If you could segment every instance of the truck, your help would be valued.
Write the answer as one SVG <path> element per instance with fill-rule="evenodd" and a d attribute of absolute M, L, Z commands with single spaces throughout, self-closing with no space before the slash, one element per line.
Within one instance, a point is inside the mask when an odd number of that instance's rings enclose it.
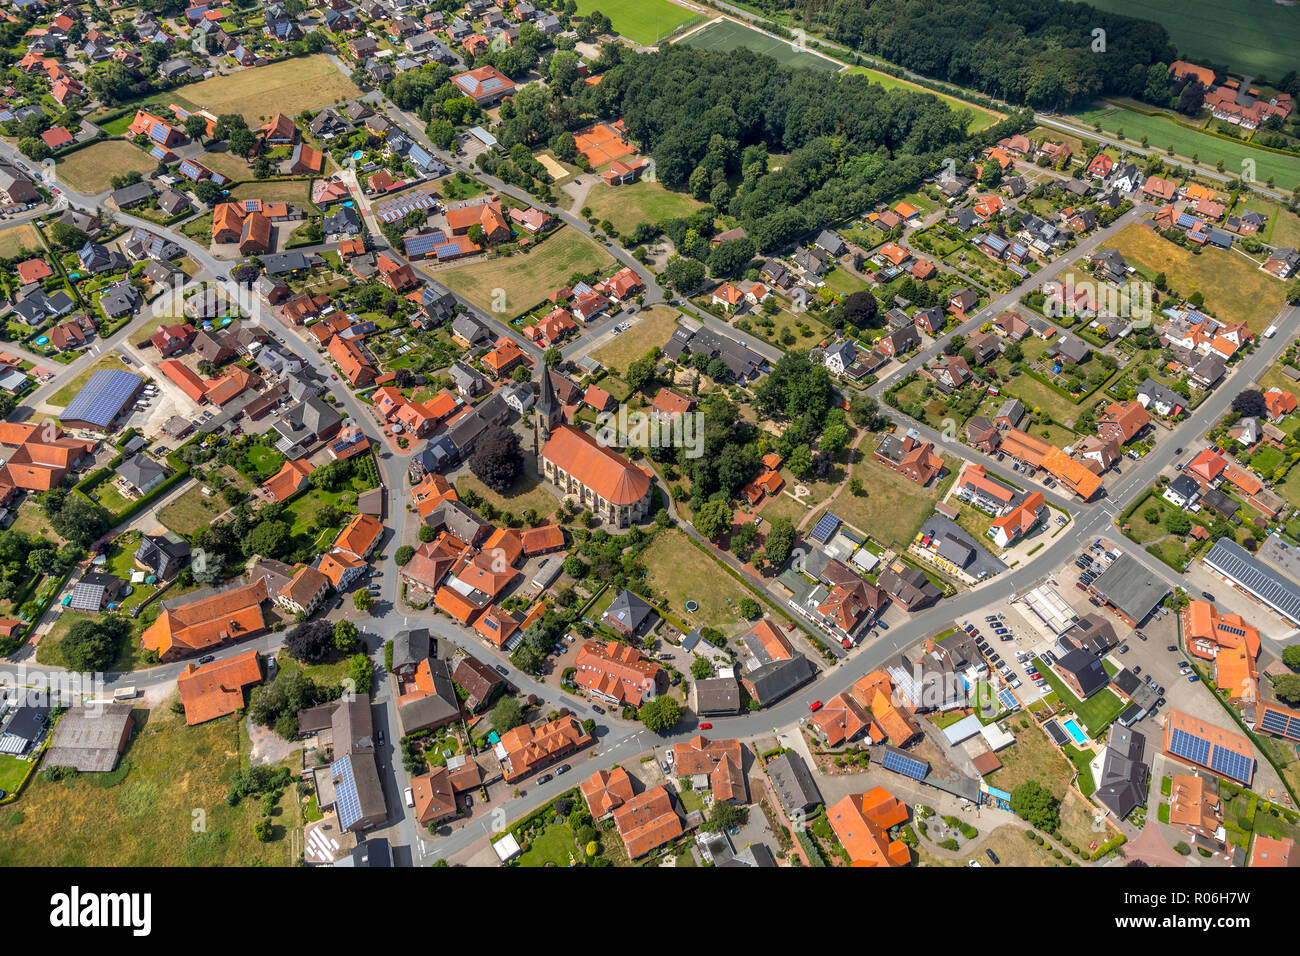
<path fill-rule="evenodd" d="M 114 689 L 113 696 L 114 700 L 121 701 L 134 699 L 137 695 L 137 689 L 133 686 L 127 686 Z"/>

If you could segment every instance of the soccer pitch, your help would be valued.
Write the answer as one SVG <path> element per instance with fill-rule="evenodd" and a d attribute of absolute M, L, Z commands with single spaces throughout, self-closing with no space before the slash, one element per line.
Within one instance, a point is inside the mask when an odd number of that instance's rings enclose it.
<path fill-rule="evenodd" d="M 596 10 L 608 16 L 615 31 L 626 38 L 645 46 L 652 46 L 661 39 L 674 33 L 684 26 L 702 18 L 699 14 L 665 0 L 577 0 L 578 13 L 584 17 Z"/>
<path fill-rule="evenodd" d="M 773 57 L 783 64 L 832 71 L 842 70 L 842 64 L 811 52 L 798 50 L 788 41 L 762 32 L 728 19 L 719 19 L 684 38 L 679 43 L 711 51 L 726 52 L 742 49 Z"/>

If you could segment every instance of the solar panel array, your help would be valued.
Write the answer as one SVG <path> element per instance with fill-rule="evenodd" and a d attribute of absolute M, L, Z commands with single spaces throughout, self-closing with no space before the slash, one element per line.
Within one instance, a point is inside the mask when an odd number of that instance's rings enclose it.
<path fill-rule="evenodd" d="M 422 256 L 433 254 L 437 247 L 446 243 L 446 235 L 440 231 L 411 237 L 404 239 L 405 252 L 409 257 Z"/>
<path fill-rule="evenodd" d="M 811 534 L 813 540 L 824 543 L 830 540 L 842 521 L 833 512 L 827 512 L 818 522 Z"/>
<path fill-rule="evenodd" d="M 1181 729 L 1174 729 L 1171 733 L 1169 749 L 1173 754 L 1203 766 L 1209 766 L 1210 752 L 1212 748 L 1211 742 L 1207 739 L 1193 735 Z"/>
<path fill-rule="evenodd" d="M 110 425 L 123 408 L 135 395 L 145 382 L 141 376 L 122 370 L 104 369 L 95 373 L 68 405 L 60 417 L 60 421 L 83 421 L 105 428 Z"/>
<path fill-rule="evenodd" d="M 1014 709 L 1018 706 L 1018 702 L 1014 695 L 1010 690 L 1005 689 L 998 692 L 998 699 L 1007 709 Z"/>
<path fill-rule="evenodd" d="M 453 258 L 461 255 L 462 251 L 460 244 L 455 242 L 450 242 L 437 245 L 434 249 L 434 254 L 438 259 Z"/>
<path fill-rule="evenodd" d="M 1295 740 L 1300 740 L 1300 717 L 1284 711 L 1269 708 L 1264 711 L 1260 724 L 1261 728 L 1267 732 Z"/>
<path fill-rule="evenodd" d="M 377 217 L 385 223 L 396 221 L 403 218 L 410 212 L 416 210 L 427 210 L 436 204 L 436 199 L 428 191 L 418 190 L 398 197 L 372 205 L 372 209 Z"/>
<path fill-rule="evenodd" d="M 331 773 L 336 779 L 335 785 L 336 805 L 341 828 L 347 830 L 362 818 L 361 809 L 351 764 L 350 757 L 345 757 L 332 764 Z"/>
<path fill-rule="evenodd" d="M 884 768 L 913 778 L 917 780 L 923 780 L 928 772 L 928 766 L 922 761 L 904 754 L 891 750 L 887 750 L 882 760 L 881 764 Z"/>
<path fill-rule="evenodd" d="M 1227 539 L 1220 539 L 1205 556 L 1204 562 L 1237 583 L 1260 600 L 1294 622 L 1300 622 L 1300 589 L 1240 547 Z"/>
<path fill-rule="evenodd" d="M 1237 752 L 1221 746 L 1215 746 L 1211 754 L 1209 767 L 1216 772 L 1248 785 L 1252 776 L 1254 762 L 1253 757 Z"/>

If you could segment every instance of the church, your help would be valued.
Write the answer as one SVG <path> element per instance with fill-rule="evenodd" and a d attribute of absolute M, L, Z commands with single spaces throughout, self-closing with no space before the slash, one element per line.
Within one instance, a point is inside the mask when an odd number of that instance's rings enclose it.
<path fill-rule="evenodd" d="M 535 445 L 540 473 L 564 494 L 575 496 L 580 505 L 616 527 L 626 527 L 648 519 L 653 485 L 651 476 L 612 448 L 601 445 L 593 435 L 563 421 L 563 410 L 555 395 L 549 374 L 543 366 L 541 376 L 541 391 L 534 413 Z"/>

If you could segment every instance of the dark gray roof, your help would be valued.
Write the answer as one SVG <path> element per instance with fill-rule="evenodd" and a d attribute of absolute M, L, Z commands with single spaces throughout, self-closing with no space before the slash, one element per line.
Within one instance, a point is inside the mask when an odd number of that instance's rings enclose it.
<path fill-rule="evenodd" d="M 397 669 L 406 666 L 414 666 L 430 656 L 431 638 L 427 628 L 401 630 L 394 636 L 393 661 L 393 669 Z"/>
<path fill-rule="evenodd" d="M 1090 652 L 1075 648 L 1057 659 L 1056 665 L 1058 669 L 1074 676 L 1085 698 L 1105 688 L 1109 683 L 1109 677 L 1100 659 Z"/>
<path fill-rule="evenodd" d="M 800 755 L 787 751 L 768 762 L 766 770 L 775 790 L 779 801 L 787 814 L 805 813 L 823 802 L 823 798 L 810 771 Z"/>
<path fill-rule="evenodd" d="M 1150 769 L 1143 761 L 1145 738 L 1141 733 L 1124 726 L 1112 725 L 1100 781 L 1094 797 L 1112 811 L 1118 819 L 1124 819 L 1135 807 L 1146 804 Z"/>
<path fill-rule="evenodd" d="M 694 686 L 697 712 L 700 716 L 715 716 L 740 714 L 741 702 L 738 681 L 733 677 L 715 677 L 696 681 Z"/>
<path fill-rule="evenodd" d="M 601 618 L 607 618 L 621 628 L 633 632 L 639 631 L 655 613 L 653 607 L 636 593 L 624 589 L 611 603 Z"/>
<path fill-rule="evenodd" d="M 1093 590 L 1139 625 L 1146 619 L 1170 591 L 1168 584 L 1154 575 L 1128 553 L 1122 553 L 1092 584 Z"/>
<path fill-rule="evenodd" d="M 812 664 L 803 656 L 796 653 L 793 658 L 767 663 L 745 675 L 746 684 L 750 687 L 752 696 L 763 706 L 767 706 L 789 694 L 816 676 L 816 671 Z"/>

